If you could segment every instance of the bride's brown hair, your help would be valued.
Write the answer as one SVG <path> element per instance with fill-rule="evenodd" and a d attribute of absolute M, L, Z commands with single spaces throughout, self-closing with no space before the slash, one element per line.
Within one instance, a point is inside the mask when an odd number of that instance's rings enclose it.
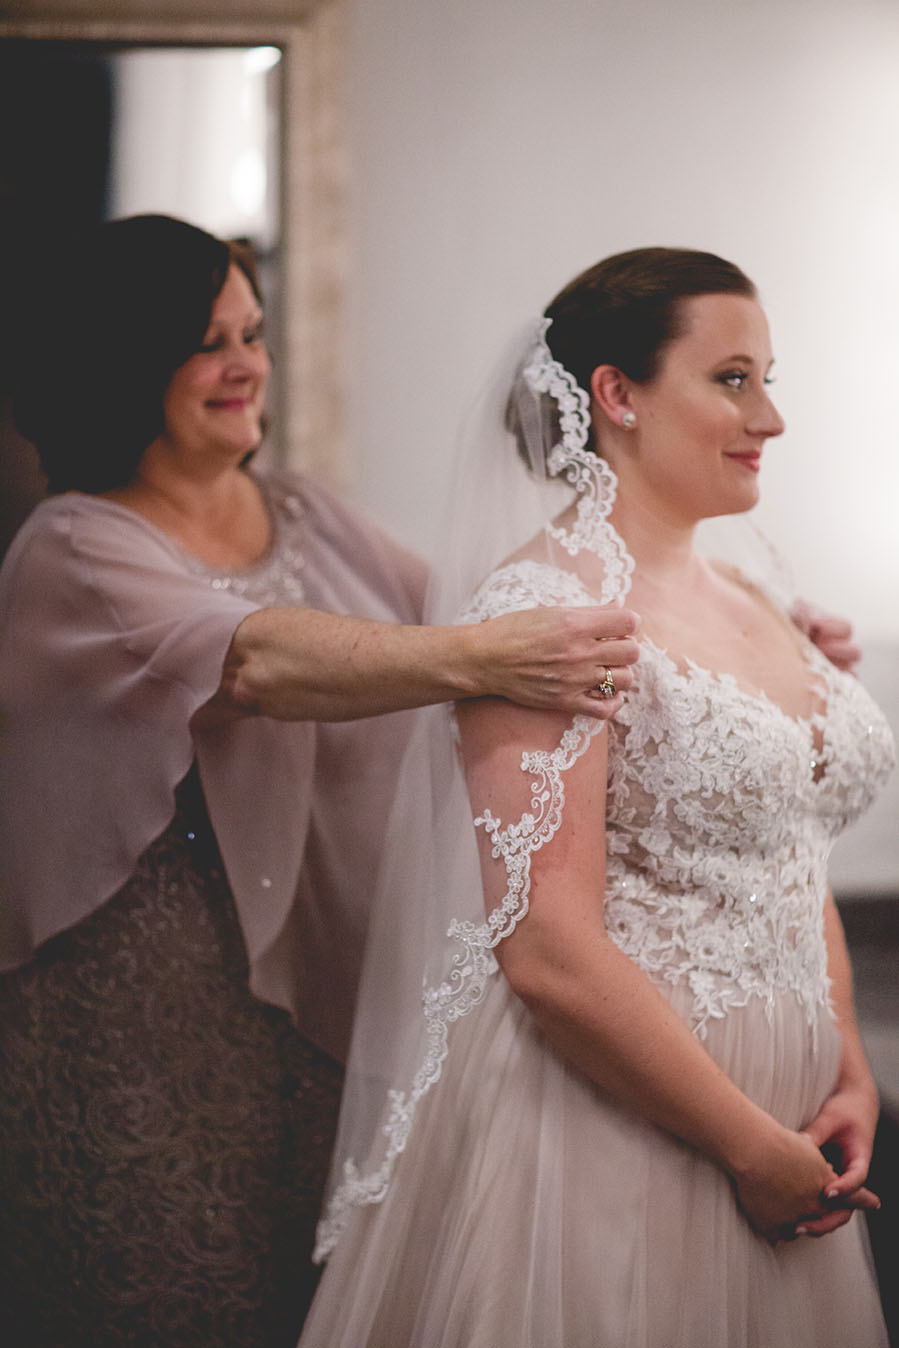
<path fill-rule="evenodd" d="M 544 311 L 552 321 L 546 339 L 553 356 L 572 374 L 581 388 L 587 391 L 593 370 L 600 364 L 611 364 L 637 383 L 652 380 L 664 347 L 682 332 L 681 300 L 705 294 L 730 293 L 754 299 L 758 296 L 754 284 L 738 267 L 713 253 L 666 247 L 646 247 L 610 256 L 577 276 L 562 289 Z"/>

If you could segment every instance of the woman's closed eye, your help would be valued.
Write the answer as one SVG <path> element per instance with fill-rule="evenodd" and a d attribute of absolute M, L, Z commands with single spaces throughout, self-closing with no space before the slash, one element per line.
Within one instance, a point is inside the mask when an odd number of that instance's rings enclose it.
<path fill-rule="evenodd" d="M 241 334 L 241 341 L 246 345 L 251 345 L 264 339 L 264 325 L 262 319 L 258 323 L 247 329 Z M 202 343 L 198 349 L 199 353 L 207 354 L 222 350 L 225 344 L 225 338 L 222 334 Z"/>

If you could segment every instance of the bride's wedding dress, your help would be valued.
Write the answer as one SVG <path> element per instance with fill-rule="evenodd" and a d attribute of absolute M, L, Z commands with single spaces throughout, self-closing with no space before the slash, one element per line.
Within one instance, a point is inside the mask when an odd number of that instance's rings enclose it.
<path fill-rule="evenodd" d="M 753 1232 L 738 1209 L 728 1177 L 703 1156 L 616 1103 L 554 1051 L 499 972 L 493 972 L 481 1002 L 452 1025 L 440 1079 L 419 1104 L 414 1126 L 382 1203 L 354 1209 L 325 1276 L 301 1343 L 331 1348 L 812 1348 L 875 1348 L 886 1343 L 861 1217 L 821 1240 L 801 1239 L 772 1248 Z M 749 1097 L 791 1129 L 812 1119 L 834 1083 L 840 1046 L 830 1011 L 821 920 L 827 855 L 835 835 L 863 811 L 893 759 L 889 730 L 863 688 L 809 647 L 807 655 L 821 710 L 809 720 L 795 720 L 771 700 L 644 642 L 635 686 L 609 732 L 605 922 L 609 934 L 690 1024 L 716 1062 Z M 500 569 L 481 589 L 467 615 L 478 618 L 542 602 L 591 602 L 575 574 L 525 561 Z"/>
<path fill-rule="evenodd" d="M 862 1218 L 820 1239 L 801 1238 L 771 1246 L 748 1226 L 725 1173 L 700 1153 L 615 1100 L 557 1052 L 501 974 L 493 951 L 528 914 L 531 857 L 590 829 L 605 830 L 605 878 L 596 874 L 597 899 L 609 937 L 644 973 L 743 1093 L 791 1130 L 809 1124 L 835 1085 L 841 1041 L 830 1007 L 823 919 L 828 855 L 834 838 L 866 808 L 894 761 L 887 723 L 859 683 L 836 669 L 797 633 L 806 664 L 807 719 L 799 719 L 763 692 L 644 639 L 633 686 L 614 723 L 576 717 L 558 734 L 536 716 L 517 765 L 489 775 L 488 800 L 469 799 L 456 723 L 446 707 L 420 712 L 393 812 L 387 858 L 376 892 L 328 1207 L 319 1232 L 319 1254 L 331 1256 L 302 1337 L 301 1348 L 887 1348 Z M 545 324 L 523 361 L 514 351 L 471 438 L 472 454 L 459 467 L 457 539 L 443 573 L 445 609 L 471 622 L 534 605 L 586 605 L 623 599 L 635 564 L 610 520 L 617 482 L 607 463 L 588 450 L 589 400 L 544 344 Z M 608 735 L 605 818 L 590 819 L 572 784 Z M 566 881 L 565 860 L 540 881 L 544 931 L 554 892 Z M 558 489 L 567 481 L 575 499 L 559 512 Z M 756 603 L 776 603 L 770 574 Z M 505 434 L 513 401 L 521 434 Z"/>

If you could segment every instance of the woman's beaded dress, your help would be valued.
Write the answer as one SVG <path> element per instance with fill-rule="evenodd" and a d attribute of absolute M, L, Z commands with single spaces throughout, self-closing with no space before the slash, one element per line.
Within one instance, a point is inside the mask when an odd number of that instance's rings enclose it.
<path fill-rule="evenodd" d="M 29 962 L 0 975 L 0 1190 L 4 1196 L 0 1244 L 0 1338 L 7 1348 L 277 1348 L 294 1344 L 318 1275 L 309 1258 L 336 1122 L 343 1073 L 338 1061 L 297 1030 L 288 1011 L 251 993 L 246 937 L 195 763 L 175 790 L 175 816 L 143 852 L 125 885 L 85 917 L 41 943 Z M 184 556 L 178 564 L 189 581 L 261 606 L 322 602 L 311 570 L 354 550 L 353 533 L 332 499 L 283 475 L 260 480 L 274 526 L 273 547 L 258 564 L 235 575 L 212 571 Z M 364 732 L 342 726 L 318 735 L 302 771 L 365 774 L 370 757 L 389 776 L 398 727 L 372 722 Z M 300 784 L 279 778 L 273 765 L 272 790 L 288 801 Z M 46 833 L 29 841 L 35 849 L 54 849 L 54 818 L 46 818 Z M 360 826 L 361 865 L 371 872 L 370 838 Z M 259 912 L 264 922 L 268 877 L 262 874 Z M 378 585 L 377 569 L 368 557 L 366 584 Z M 350 966 L 355 952 L 348 940 L 338 955 Z M 365 891 L 352 898 L 364 913 Z M 351 1008 L 332 1008 L 343 1022 Z M 145 586 L 154 586 L 151 557 Z M 99 745 L 96 772 L 105 770 Z"/>

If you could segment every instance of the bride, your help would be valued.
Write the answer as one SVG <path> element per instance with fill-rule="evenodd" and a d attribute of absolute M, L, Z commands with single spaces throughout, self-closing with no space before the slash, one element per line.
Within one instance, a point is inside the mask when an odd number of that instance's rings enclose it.
<path fill-rule="evenodd" d="M 833 668 L 787 620 L 780 575 L 756 576 L 703 554 L 696 540 L 700 521 L 747 511 L 756 503 L 765 443 L 784 429 L 768 393 L 772 358 L 767 322 L 751 282 L 736 267 L 710 254 L 656 247 L 609 257 L 560 292 L 504 381 L 505 425 L 497 407 L 464 473 L 465 510 L 443 600 L 470 622 L 527 606 L 628 600 L 644 619 L 635 683 L 615 723 L 601 724 L 486 699 L 423 713 L 394 811 L 392 857 L 381 878 L 320 1253 L 331 1258 L 300 1343 L 313 1348 L 877 1348 L 887 1342 L 858 1209 L 878 1205 L 864 1186 L 878 1107 L 854 1022 L 848 957 L 824 870 L 833 838 L 867 806 L 895 757 L 885 720 L 855 679 Z"/>

